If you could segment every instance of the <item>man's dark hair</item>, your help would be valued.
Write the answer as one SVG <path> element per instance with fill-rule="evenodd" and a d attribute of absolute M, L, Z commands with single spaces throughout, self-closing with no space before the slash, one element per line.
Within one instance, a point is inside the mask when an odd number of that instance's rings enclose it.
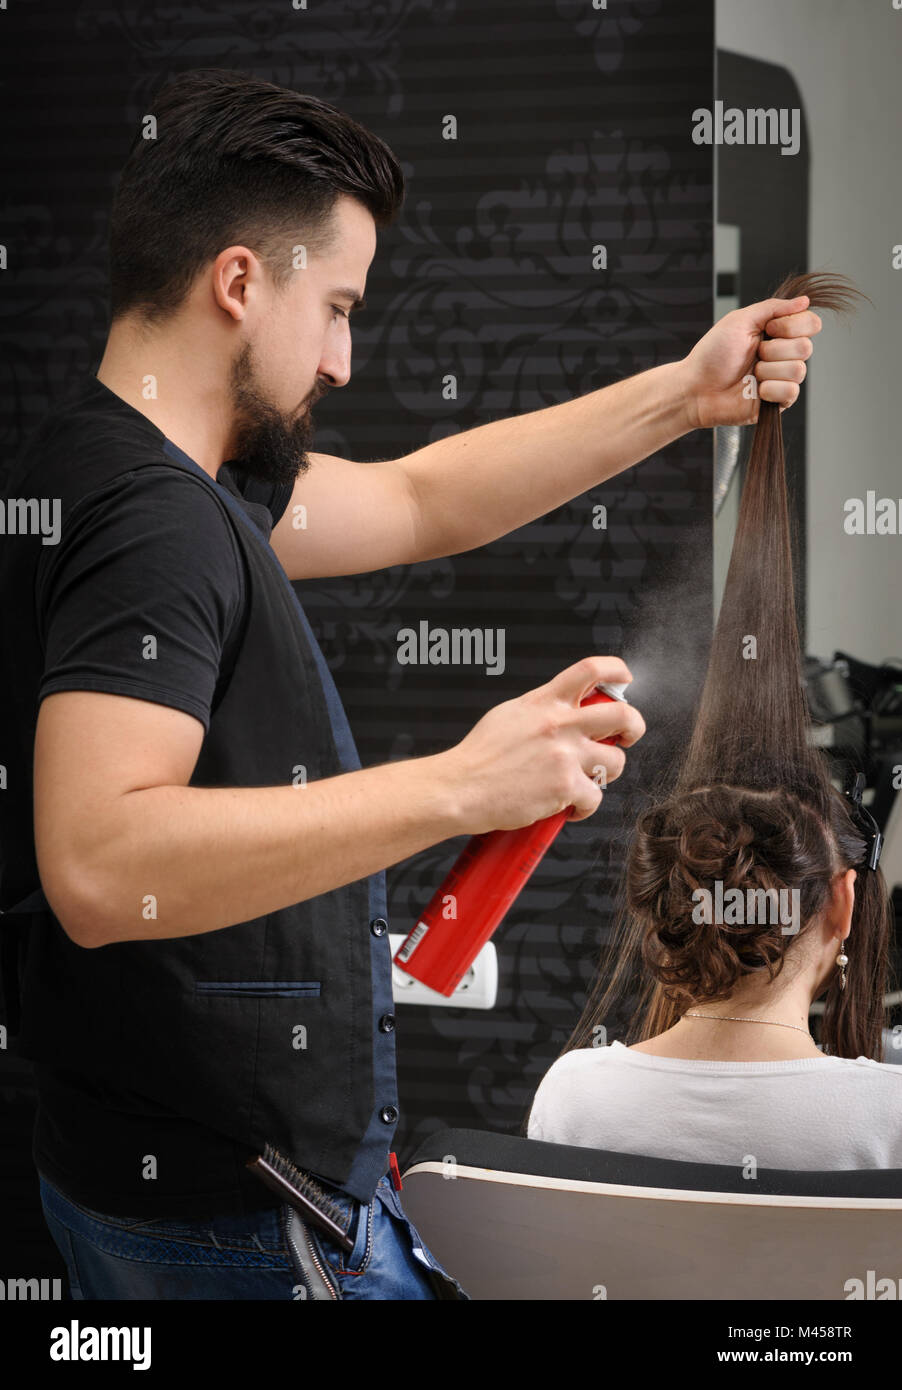
<path fill-rule="evenodd" d="M 370 211 L 378 228 L 390 224 L 404 200 L 404 178 L 396 157 L 380 138 L 326 101 L 226 68 L 188 71 L 167 82 L 155 97 L 156 139 L 137 135 L 124 167 L 113 204 L 110 225 L 111 318 L 133 311 L 149 326 L 169 317 L 180 307 L 200 270 L 232 243 L 247 244 L 267 266 L 277 290 L 283 289 L 293 273 L 291 247 L 303 243 L 308 255 L 328 253 L 335 241 L 334 204 L 342 193 L 354 197 Z"/>

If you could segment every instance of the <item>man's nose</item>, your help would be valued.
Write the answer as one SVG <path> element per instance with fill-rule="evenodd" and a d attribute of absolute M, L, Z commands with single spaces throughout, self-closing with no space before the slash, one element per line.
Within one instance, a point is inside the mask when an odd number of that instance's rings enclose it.
<path fill-rule="evenodd" d="M 351 352 L 349 344 L 346 349 L 331 348 L 324 351 L 317 373 L 318 377 L 323 378 L 327 388 L 333 386 L 340 387 L 346 385 L 350 379 L 351 371 Z"/>

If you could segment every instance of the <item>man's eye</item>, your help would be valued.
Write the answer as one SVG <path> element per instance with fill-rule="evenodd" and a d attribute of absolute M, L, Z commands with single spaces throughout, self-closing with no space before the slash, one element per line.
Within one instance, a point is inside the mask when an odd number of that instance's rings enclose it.
<path fill-rule="evenodd" d="M 349 312 L 344 310 L 338 305 L 331 305 L 336 314 L 339 314 L 343 317 L 347 319 L 349 318 Z"/>

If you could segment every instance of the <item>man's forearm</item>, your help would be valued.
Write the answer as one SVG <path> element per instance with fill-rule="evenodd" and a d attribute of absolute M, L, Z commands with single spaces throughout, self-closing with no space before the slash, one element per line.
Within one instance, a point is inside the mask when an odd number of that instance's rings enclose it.
<path fill-rule="evenodd" d="M 463 795 L 448 773 L 447 753 L 362 769 L 299 786 L 251 788 L 154 787 L 127 792 L 112 804 L 107 824 L 97 826 L 98 861 L 84 867 L 84 887 L 78 921 L 63 924 L 83 946 L 100 946 L 115 941 L 180 937 L 203 933 L 253 919 L 352 882 L 467 829 Z"/>
<path fill-rule="evenodd" d="M 696 426 L 685 393 L 682 361 L 659 366 L 581 397 L 522 415 L 492 422 L 434 442 L 399 460 L 416 495 L 420 521 L 417 560 L 453 554 L 483 545 L 543 515 L 652 454 Z"/>

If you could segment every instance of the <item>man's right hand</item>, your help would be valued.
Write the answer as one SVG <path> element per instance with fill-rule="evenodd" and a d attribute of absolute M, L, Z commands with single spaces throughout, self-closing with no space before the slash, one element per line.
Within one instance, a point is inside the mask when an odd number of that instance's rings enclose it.
<path fill-rule="evenodd" d="M 592 741 L 616 735 L 629 747 L 645 730 L 637 710 L 620 701 L 579 708 L 579 701 L 599 680 L 628 683 L 632 676 L 619 658 L 593 657 L 575 664 L 546 685 L 491 709 L 459 744 L 446 752 L 316 778 L 301 786 L 293 779 L 294 759 L 287 753 L 284 784 L 260 787 L 211 787 L 190 785 L 204 737 L 204 724 L 191 714 L 144 699 L 91 691 L 54 691 L 41 701 L 34 747 L 35 844 L 41 883 L 53 911 L 74 944 L 89 949 L 129 940 L 171 939 L 242 924 L 365 877 L 455 835 L 524 826 L 573 804 L 577 820 L 592 814 L 602 797 L 591 772 L 600 765 L 611 781 L 625 766 L 622 749 Z"/>
<path fill-rule="evenodd" d="M 592 816 L 602 799 L 602 791 L 592 773 L 603 767 L 605 785 L 620 776 L 626 762 L 623 748 L 632 746 L 645 733 L 646 724 L 636 708 L 624 701 L 600 702 L 580 708 L 580 702 L 600 682 L 627 684 L 633 679 L 622 659 L 611 656 L 591 656 L 573 664 L 546 684 L 490 709 L 457 746 L 440 755 L 460 796 L 468 834 L 523 827 L 573 806 L 573 822 Z M 621 747 L 596 742 L 617 735 Z"/>

